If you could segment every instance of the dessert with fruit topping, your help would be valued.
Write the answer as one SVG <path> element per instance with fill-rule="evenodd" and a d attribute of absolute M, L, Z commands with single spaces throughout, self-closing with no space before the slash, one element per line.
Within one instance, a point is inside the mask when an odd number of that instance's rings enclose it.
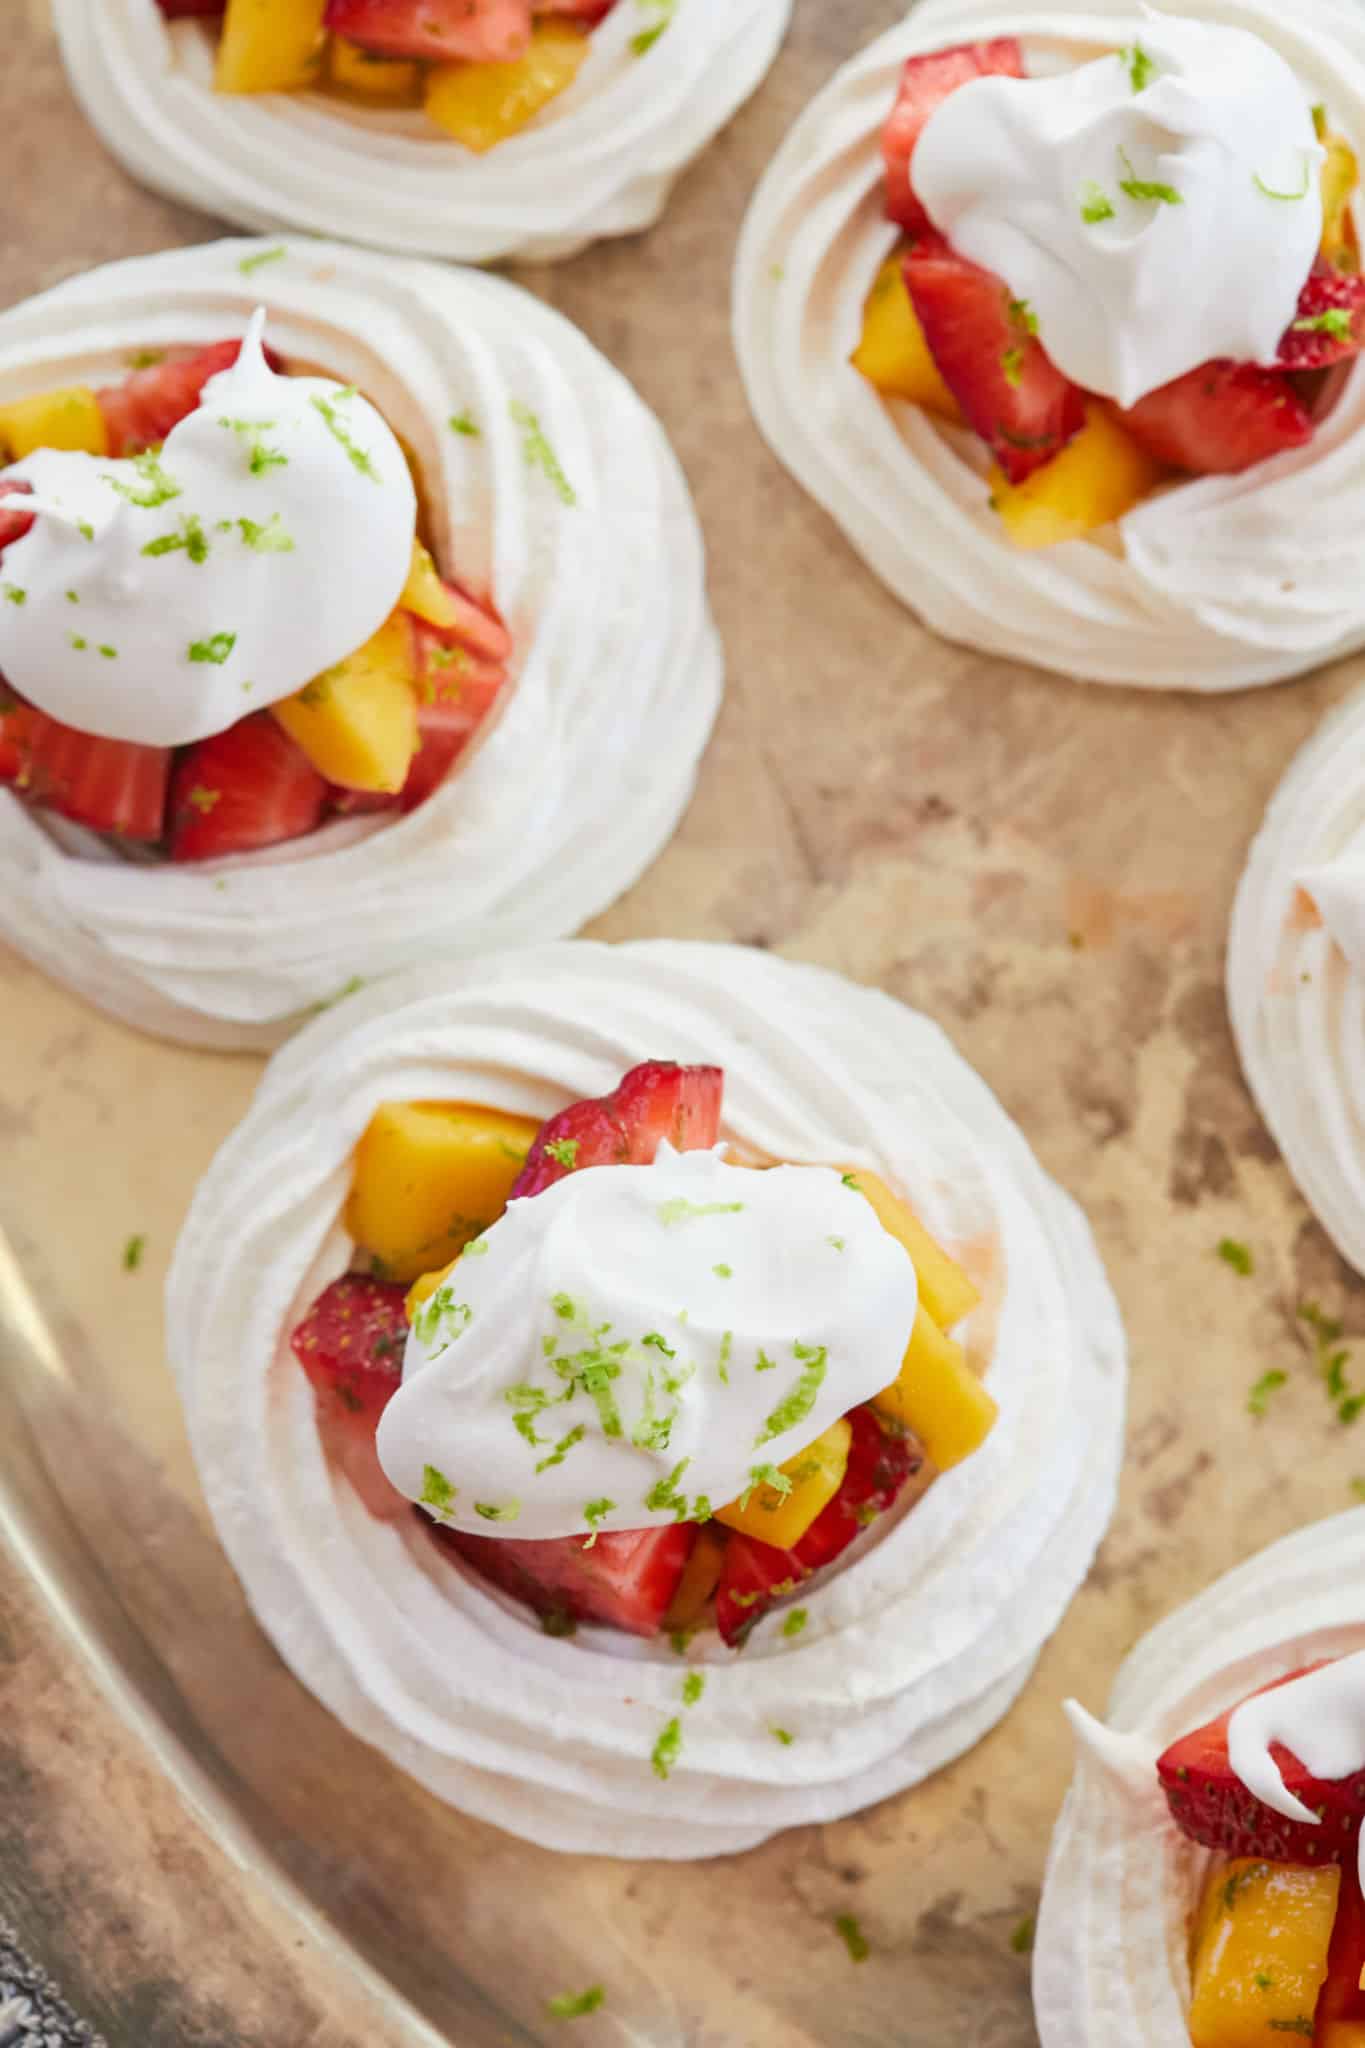
<path fill-rule="evenodd" d="M 749 392 L 768 435 L 901 594 L 949 632 L 1056 667 L 1122 681 L 1225 687 L 1287 675 L 1365 638 L 1359 575 L 1334 558 L 1331 591 L 1321 597 L 1300 514 L 1318 465 L 1330 491 L 1365 409 L 1356 360 L 1365 344 L 1365 292 L 1356 219 L 1365 104 L 1334 62 L 1333 35 L 1365 45 L 1358 21 L 1320 0 L 1308 6 L 1308 34 L 1291 38 L 1267 6 L 1244 10 L 1236 25 L 1204 12 L 1115 14 L 1112 47 L 1096 50 L 1093 19 L 1075 7 L 1034 19 L 1027 5 L 958 9 L 933 0 L 841 73 L 805 116 L 768 174 L 747 224 L 738 263 L 737 335 Z M 847 137 L 885 78 L 884 121 L 853 161 Z M 823 402 L 802 419 L 801 395 L 819 379 Z M 1173 672 L 1185 619 L 1186 674 Z"/>
<path fill-rule="evenodd" d="M 659 944 L 618 950 L 574 944 L 405 975 L 314 1022 L 270 1069 L 250 1117 L 204 1180 L 175 1259 L 168 1297 L 170 1344 L 211 1512 L 259 1616 L 297 1672 L 352 1726 L 449 1799 L 547 1845 L 636 1855 L 666 1814 L 667 1856 L 711 1854 L 903 1790 L 962 1750 L 1006 1711 L 1084 1572 L 1112 1503 L 1122 1419 L 1122 1341 L 1089 1235 L 998 1109 L 931 1026 L 873 992 L 742 949 Z"/>
<path fill-rule="evenodd" d="M 55 13 L 69 74 L 92 122 L 137 177 L 258 230 L 280 225 L 353 238 L 385 250 L 478 262 L 506 256 L 555 259 L 598 237 L 642 230 L 660 213 L 674 177 L 728 121 L 763 77 L 784 35 L 792 0 L 268 0 L 109 0 L 93 23 L 84 0 L 60 0 Z"/>
<path fill-rule="evenodd" d="M 1114 2048 L 1271 2048 L 1288 2036 L 1329 2048 L 1358 2048 L 1365 2039 L 1365 1847 L 1365 1662 L 1359 1622 L 1347 1622 L 1361 1514 L 1338 1517 L 1277 1545 L 1164 1624 L 1134 1655 L 1121 1677 L 1110 1728 L 1070 1706 L 1079 1746 L 1080 1770 L 1054 1841 L 1035 1955 L 1035 1996 L 1043 2048 L 1079 2048 L 1102 2036 Z M 1274 1637 L 1288 1622 L 1293 1632 L 1282 1645 Z"/>

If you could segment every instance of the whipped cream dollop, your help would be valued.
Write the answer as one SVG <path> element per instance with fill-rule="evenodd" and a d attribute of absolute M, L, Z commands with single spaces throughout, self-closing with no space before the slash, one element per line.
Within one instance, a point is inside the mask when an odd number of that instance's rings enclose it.
<path fill-rule="evenodd" d="M 1081 1582 L 1113 1509 L 1123 1433 L 1126 1355 L 1116 1307 L 1084 1217 L 1042 1169 L 997 1101 L 930 1020 L 838 976 L 741 947 L 663 942 L 618 947 L 576 942 L 425 967 L 353 996 L 306 1027 L 270 1064 L 250 1112 L 201 1181 L 176 1253 L 167 1295 L 168 1343 L 207 1505 L 257 1615 L 291 1669 L 353 1730 L 447 1801 L 547 1847 L 599 1855 L 686 1858 L 740 1851 L 785 1827 L 829 1821 L 905 1790 L 969 1748 L 1008 1710 Z M 430 1524 L 399 1497 L 394 1520 L 375 1519 L 322 1449 L 312 1391 L 288 1340 L 321 1288 L 350 1265 L 354 1249 L 341 1225 L 355 1145 L 381 1101 L 449 1099 L 545 1118 L 575 1099 L 600 1096 L 642 1058 L 714 1062 L 725 1068 L 724 1136 L 748 1158 L 870 1169 L 905 1194 L 926 1227 L 965 1267 L 984 1298 L 957 1332 L 1001 1409 L 989 1441 L 904 1510 L 880 1517 L 838 1562 L 794 1595 L 807 1623 L 789 1634 L 783 1609 L 763 1618 L 738 1656 L 706 1629 L 687 1652 L 705 1674 L 704 1696 L 682 1714 L 681 1745 L 666 1781 L 650 1763 L 659 1735 L 680 1713 L 686 1669 L 668 1643 L 581 1624 L 572 1638 L 547 1637 L 532 1614 L 435 1542 Z M 731 1353 L 730 1373 L 748 1372 L 774 1406 L 797 1385 L 795 1358 L 761 1374 Z M 729 1184 L 776 1177 L 702 1162 L 696 1171 Z M 537 1432 L 560 1441 L 583 1394 Z M 825 1174 L 812 1172 L 810 1201 L 823 1209 Z M 483 1534 L 517 1535 L 522 1524 L 482 1523 Z M 712 1220 L 674 1224 L 681 1241 Z"/>
<path fill-rule="evenodd" d="M 1116 1679 L 1106 1726 L 1073 1708 L 1078 1767 L 1054 1834 L 1037 1925 L 1033 1977 L 1034 2007 L 1043 2048 L 1170 2048 L 1189 2039 L 1189 1916 L 1198 1901 L 1212 1856 L 1175 1827 L 1155 1767 L 1167 1745 L 1233 1707 L 1228 1741 L 1233 1765 L 1249 1790 L 1288 1817 L 1317 1819 L 1288 1804 L 1268 1744 L 1281 1740 L 1309 1770 L 1334 1778 L 1365 1767 L 1365 1635 L 1358 1590 L 1365 1563 L 1365 1509 L 1353 1509 L 1296 1532 L 1235 1569 L 1158 1625 L 1132 1652 Z M 1326 1659 L 1326 1667 L 1253 1699 L 1254 1690 Z"/>
<path fill-rule="evenodd" d="M 896 1379 L 914 1323 L 918 1290 L 913 1263 L 858 1192 L 827 1167 L 785 1166 L 758 1173 L 725 1164 L 721 1150 L 678 1153 L 666 1143 L 652 1166 L 587 1168 L 508 1208 L 414 1316 L 400 1389 L 385 1409 L 378 1436 L 379 1458 L 393 1485 L 448 1526 L 521 1538 L 556 1537 L 698 1519 L 762 1484 L 839 1418 Z"/>
<path fill-rule="evenodd" d="M 0 402 L 73 383 L 114 381 L 140 350 L 216 343 L 266 306 L 272 343 L 289 362 L 319 367 L 367 392 L 415 460 L 433 552 L 442 570 L 499 611 L 513 637 L 509 681 L 475 739 L 438 790 L 411 815 L 350 818 L 261 855 L 196 866 L 135 865 L 95 838 L 0 791 L 0 934 L 52 975 L 133 1024 L 179 1040 L 237 1048 L 276 1045 L 311 1007 L 412 960 L 478 954 L 563 936 L 603 911 L 667 845 L 688 802 L 721 693 L 724 663 L 707 601 L 702 539 L 685 478 L 662 429 L 631 386 L 568 320 L 500 277 L 373 255 L 333 243 L 233 240 L 168 251 L 93 270 L 0 315 Z M 362 504 L 374 488 L 357 475 Z"/>
<path fill-rule="evenodd" d="M 5 550 L 0 618 L 0 670 L 23 697 L 63 723 L 100 737 L 170 747 L 223 731 L 247 713 L 291 695 L 363 644 L 391 614 L 408 576 L 416 527 L 416 494 L 402 449 L 383 417 L 356 389 L 325 378 L 275 373 L 262 350 L 265 312 L 254 314 L 235 364 L 206 382 L 199 407 L 173 428 L 159 452 L 120 460 L 71 451 L 38 450 L 2 473 L 31 485 L 32 530 Z"/>
<path fill-rule="evenodd" d="M 987 653 L 1089 681 L 1197 691 L 1228 691 L 1285 679 L 1365 643 L 1365 371 L 1354 369 L 1309 445 L 1238 475 L 1194 479 L 1160 488 L 1109 531 L 1037 552 L 1013 547 L 990 503 L 989 459 L 976 437 L 910 404 L 884 400 L 848 361 L 861 335 L 864 304 L 900 232 L 885 217 L 881 138 L 906 60 L 979 39 L 1017 36 L 1035 78 L 1088 66 L 1103 52 L 1118 77 L 1117 52 L 1168 26 L 1128 0 L 919 0 L 903 21 L 844 66 L 797 119 L 758 187 L 738 244 L 734 299 L 735 342 L 750 403 L 768 443 L 897 597 L 940 633 Z M 1194 0 L 1181 15 L 1249 32 L 1276 53 L 1300 83 L 1300 107 L 1325 104 L 1332 127 L 1365 153 L 1365 13 L 1352 1 Z M 1150 205 L 1131 204 L 1135 225 L 1152 215 L 1147 232 L 1167 226 Z M 1131 203 L 1110 180 L 1108 187 L 1122 228 Z M 1297 203 L 1264 201 L 1288 220 Z M 1188 269 L 1168 286 L 1177 293 L 1191 287 Z M 1269 183 L 1275 163 L 1255 161 Z"/>
<path fill-rule="evenodd" d="M 1365 1273 L 1365 1067 L 1358 1052 L 1365 1036 L 1365 690 L 1357 690 L 1328 717 L 1291 763 L 1268 809 L 1240 880 L 1230 928 L 1226 980 L 1229 1009 L 1241 1062 L 1256 1103 L 1301 1191 L 1346 1261 Z"/>
<path fill-rule="evenodd" d="M 1127 405 L 1214 358 L 1273 363 L 1317 253 L 1324 223 L 1319 169 L 1324 158 L 1306 93 L 1286 60 L 1261 37 L 1230 26 L 1152 16 L 1135 41 L 1108 57 L 1040 78 L 984 77 L 952 92 L 931 116 L 914 151 L 914 189 L 937 227 L 962 254 L 997 274 L 1031 307 L 1041 340 L 1053 362 L 1081 388 Z"/>
<path fill-rule="evenodd" d="M 166 21 L 155 0 L 57 0 L 53 15 L 68 76 L 87 118 L 131 174 L 174 199 L 267 234 L 284 225 L 323 237 L 345 236 L 387 252 L 482 263 L 514 256 L 533 261 L 560 260 L 599 238 L 639 233 L 659 218 L 677 176 L 750 97 L 768 70 L 786 33 L 793 0 L 622 0 L 592 33 L 590 50 L 573 86 L 548 105 L 528 127 L 478 156 L 438 129 L 420 109 L 373 107 L 311 91 L 260 95 L 220 94 L 212 87 L 219 22 Z"/>

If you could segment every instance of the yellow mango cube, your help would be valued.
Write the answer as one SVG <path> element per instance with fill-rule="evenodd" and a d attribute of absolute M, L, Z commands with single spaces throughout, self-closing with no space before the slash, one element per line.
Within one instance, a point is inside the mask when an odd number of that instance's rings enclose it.
<path fill-rule="evenodd" d="M 226 93 L 282 92 L 302 88 L 316 82 L 324 46 L 323 18 L 326 0 L 227 0 L 215 69 L 215 90 Z"/>
<path fill-rule="evenodd" d="M 1328 153 L 1321 172 L 1324 227 L 1321 246 L 1323 255 L 1337 267 L 1355 269 L 1358 264 L 1358 247 L 1351 215 L 1351 202 L 1359 185 L 1360 169 L 1356 155 L 1348 141 L 1339 134 L 1329 132 L 1321 138 Z"/>
<path fill-rule="evenodd" d="M 760 1483 L 747 1496 L 718 1510 L 715 1518 L 727 1527 L 784 1550 L 796 1544 L 837 1493 L 845 1475 L 852 1438 L 851 1425 L 843 1418 L 779 1469 L 792 1483 L 785 1494 L 775 1487 Z"/>
<path fill-rule="evenodd" d="M 1025 550 L 1040 550 L 1083 537 L 1112 523 L 1137 506 L 1168 472 L 1121 427 L 1106 407 L 1093 401 L 1088 408 L 1086 424 L 1064 449 L 1020 484 L 1012 484 L 998 467 L 991 472 L 991 501 L 1015 547 Z"/>
<path fill-rule="evenodd" d="M 913 401 L 950 420 L 961 420 L 958 404 L 937 369 L 906 286 L 900 255 L 895 253 L 882 265 L 865 304 L 861 339 L 850 360 L 855 368 L 884 396 Z"/>
<path fill-rule="evenodd" d="M 449 629 L 457 624 L 460 616 L 459 609 L 439 575 L 431 555 L 419 539 L 414 539 L 412 563 L 407 582 L 398 600 L 399 609 L 408 611 L 439 629 Z"/>
<path fill-rule="evenodd" d="M 898 1380 L 874 1398 L 873 1406 L 912 1431 L 940 1471 L 963 1462 L 983 1445 L 998 1419 L 998 1405 L 970 1367 L 962 1347 L 943 1333 L 921 1301 Z"/>
<path fill-rule="evenodd" d="M 418 746 L 416 682 L 410 631 L 401 613 L 395 613 L 370 641 L 296 694 L 273 705 L 274 715 L 325 779 L 348 788 L 383 793 L 401 791 Z"/>
<path fill-rule="evenodd" d="M 428 77 L 424 106 L 429 119 L 474 153 L 485 153 L 526 126 L 547 105 L 573 83 L 590 50 L 590 35 L 567 21 L 552 18 L 535 23 L 530 46 L 522 58 L 506 63 L 459 63 L 434 66 Z"/>
<path fill-rule="evenodd" d="M 0 406 L 0 451 L 5 461 L 17 461 L 40 449 L 77 451 L 103 457 L 109 453 L 107 430 L 94 390 L 85 385 L 55 389 Z"/>
<path fill-rule="evenodd" d="M 898 1196 L 876 1175 L 860 1168 L 844 1175 L 868 1199 L 884 1229 L 904 1246 L 916 1270 L 920 1300 L 941 1329 L 949 1330 L 979 1304 L 980 1294 L 963 1269 L 939 1246 L 902 1197 Z"/>
<path fill-rule="evenodd" d="M 689 1630 L 698 1625 L 718 1585 L 724 1557 L 725 1539 L 712 1524 L 704 1524 L 700 1529 L 663 1624 L 668 1631 Z"/>
<path fill-rule="evenodd" d="M 389 1277 L 406 1282 L 434 1274 L 432 1293 L 444 1274 L 437 1273 L 500 1216 L 539 1127 L 536 1122 L 498 1111 L 463 1104 L 392 1102 L 379 1108 L 357 1146 L 345 1222 L 351 1238 L 374 1258 Z"/>
<path fill-rule="evenodd" d="M 1279 2048 L 1297 2034 L 1313 2041 L 1313 2015 L 1326 1974 L 1341 1875 L 1337 1867 L 1299 1867 L 1238 1859 L 1212 1868 L 1196 1919 L 1189 2024 L 1193 2048 Z"/>
<path fill-rule="evenodd" d="M 416 61 L 381 57 L 339 37 L 332 37 L 328 56 L 328 82 L 336 90 L 370 102 L 389 106 L 417 104 L 420 96 L 421 73 Z"/>

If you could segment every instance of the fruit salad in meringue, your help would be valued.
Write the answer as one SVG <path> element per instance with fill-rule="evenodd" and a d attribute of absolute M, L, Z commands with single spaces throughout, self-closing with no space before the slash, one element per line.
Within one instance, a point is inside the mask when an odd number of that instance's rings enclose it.
<path fill-rule="evenodd" d="M 853 364 L 877 391 L 972 432 L 988 457 L 990 503 L 1013 546 L 1038 550 L 1109 528 L 1174 477 L 1236 475 L 1310 444 L 1340 393 L 1343 373 L 1365 344 L 1365 288 L 1353 215 L 1359 172 L 1352 148 L 1276 49 L 1246 28 L 1152 14 L 1132 43 L 1068 67 L 1031 72 L 1024 42 L 1010 35 L 909 57 L 882 136 L 887 216 L 905 236 L 885 261 L 868 298 Z"/>
<path fill-rule="evenodd" d="M 243 341 L 157 355 L 110 387 L 66 386 L 0 406 L 0 782 L 37 810 L 88 828 L 114 847 L 184 863 L 259 852 L 305 835 L 339 814 L 414 809 L 440 785 L 499 695 L 507 676 L 510 637 L 491 608 L 439 573 L 419 532 L 419 497 L 404 449 L 381 415 L 357 389 L 271 360 L 259 312 Z"/>
<path fill-rule="evenodd" d="M 723 1072 L 655 1062 L 633 1068 L 609 1097 L 575 1103 L 540 1126 L 468 1104 L 388 1103 L 376 1112 L 357 1148 L 346 1223 L 358 1249 L 353 1269 L 326 1287 L 291 1334 L 293 1350 L 313 1386 L 321 1438 L 369 1509 L 387 1516 L 411 1504 L 434 1539 L 561 1634 L 585 1620 L 645 1636 L 715 1625 L 724 1644 L 739 1648 L 774 1603 L 787 1602 L 790 1630 L 804 1618 L 791 1600 L 880 1520 L 981 1447 L 996 1421 L 996 1405 L 949 1331 L 979 1304 L 978 1291 L 894 1192 L 872 1173 L 734 1160 L 720 1136 Z"/>

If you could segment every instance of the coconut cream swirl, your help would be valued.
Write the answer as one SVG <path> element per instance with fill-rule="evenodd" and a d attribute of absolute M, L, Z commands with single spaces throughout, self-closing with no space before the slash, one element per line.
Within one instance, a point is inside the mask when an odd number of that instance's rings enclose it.
<path fill-rule="evenodd" d="M 774 452 L 834 518 L 888 587 L 939 632 L 984 651 L 1091 681 L 1209 691 L 1272 683 L 1336 657 L 1365 642 L 1365 374 L 1357 368 L 1312 444 L 1238 476 L 1203 478 L 1161 489 L 1101 538 L 1030 553 L 1012 547 L 990 507 L 986 452 L 971 434 L 936 423 L 917 406 L 883 400 L 850 364 L 868 292 L 899 231 L 884 220 L 881 136 L 906 58 L 974 40 L 1017 35 L 1039 74 L 1082 63 L 1139 38 L 1152 17 L 1127 0 L 1041 7 L 1033 0 L 922 0 L 904 21 L 845 66 L 800 117 L 763 179 L 742 233 L 735 275 L 735 337 L 751 405 Z M 1365 150 L 1365 15 L 1342 0 L 1304 0 L 1290 11 L 1263 0 L 1201 0 L 1181 13 L 1259 34 L 1298 74 L 1307 103 L 1325 102 L 1334 125 Z"/>
<path fill-rule="evenodd" d="M 1292 763 L 1267 812 L 1239 887 L 1230 932 L 1227 985 L 1232 1022 L 1247 1081 L 1299 1187 L 1344 1258 L 1365 1272 L 1365 693 L 1357 693 L 1332 713 Z"/>
<path fill-rule="evenodd" d="M 250 1113 L 205 1177 L 176 1254 L 168 1290 L 169 1346 L 209 1507 L 258 1617 L 291 1667 L 345 1723 L 450 1802 L 549 1848 L 681 1859 L 741 1850 L 788 1826 L 833 1819 L 914 1784 L 968 1748 L 1007 1710 L 1084 1575 L 1113 1507 L 1124 1412 L 1125 1348 L 1116 1308 L 1084 1219 L 1039 1167 L 1017 1129 L 935 1026 L 888 998 L 826 973 L 739 948 L 662 942 L 611 948 L 579 942 L 411 973 L 318 1019 L 273 1061 Z M 644 1057 L 720 1062 L 727 1076 L 723 1136 L 758 1154 L 799 1163 L 863 1164 L 896 1181 L 986 1292 L 964 1332 L 1002 1409 L 986 1447 L 935 1483 L 909 1514 L 876 1525 L 828 1580 L 800 1593 L 808 1625 L 787 1637 L 779 1610 L 736 1656 L 709 1631 L 688 1652 L 707 1671 L 703 1701 L 682 1709 L 684 1666 L 669 1648 L 590 1626 L 563 1640 L 438 1549 L 414 1513 L 376 1521 L 323 1459 L 309 1386 L 288 1348 L 299 1315 L 353 1254 L 340 1224 L 353 1147 L 378 1104 L 394 1098 L 471 1100 L 537 1117 L 602 1091 Z M 666 1782 L 650 1766 L 655 1741 L 680 1716 L 682 1748 Z"/>
<path fill-rule="evenodd" d="M 1043 2048 L 1172 2048 L 1188 2039 L 1190 1987 L 1187 1916 L 1196 1903 L 1211 1856 L 1175 1829 L 1156 1775 L 1156 1760 L 1169 1743 L 1242 1700 L 1254 1690 L 1318 1660 L 1347 1656 L 1365 1649 L 1358 1588 L 1365 1561 L 1365 1510 L 1352 1510 L 1296 1532 L 1230 1573 L 1151 1632 L 1121 1668 L 1110 1705 L 1107 1729 L 1081 1720 L 1077 1770 L 1054 1836 L 1035 1942 L 1034 2001 Z"/>
<path fill-rule="evenodd" d="M 678 0 L 675 12 L 622 0 L 593 36 L 591 51 L 575 84 L 528 128 L 480 157 L 441 133 L 420 110 L 371 110 L 312 92 L 253 96 L 215 94 L 212 85 L 216 24 L 165 21 L 153 0 L 57 0 L 53 12 L 69 77 L 88 119 L 133 176 L 174 198 L 261 232 L 284 226 L 322 236 L 342 235 L 388 252 L 481 262 L 515 256 L 539 262 L 567 257 L 595 239 L 640 232 L 658 219 L 677 175 L 728 122 L 763 79 L 786 33 L 792 0 Z M 666 29 L 640 51 L 634 42 L 662 20 Z"/>
<path fill-rule="evenodd" d="M 267 854 L 196 867 L 134 865 L 0 791 L 0 935 L 100 1006 L 170 1038 L 232 1047 L 276 1043 L 303 1011 L 351 984 L 432 953 L 466 953 L 563 936 L 603 909 L 644 870 L 676 829 L 720 698 L 722 658 L 706 604 L 701 540 L 684 479 L 659 425 L 624 380 L 567 321 L 507 282 L 475 273 L 382 259 L 335 245 L 226 241 L 101 268 L 0 316 L 0 400 L 72 382 L 117 377 L 140 348 L 210 341 L 244 329 L 256 302 L 266 305 L 273 344 L 287 357 L 357 384 L 416 453 L 438 560 L 478 593 L 490 593 L 514 635 L 513 680 L 487 728 L 440 791 L 406 818 L 345 820 Z"/>

